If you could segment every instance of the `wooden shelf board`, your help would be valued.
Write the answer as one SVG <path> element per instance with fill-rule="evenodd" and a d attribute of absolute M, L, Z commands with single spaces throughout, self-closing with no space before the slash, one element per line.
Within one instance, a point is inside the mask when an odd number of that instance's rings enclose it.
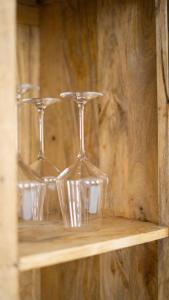
<path fill-rule="evenodd" d="M 152 223 L 134 220 L 118 217 L 113 217 L 108 215 L 99 220 L 93 219 L 90 226 L 84 230 L 72 230 L 64 229 L 62 225 L 56 222 L 44 223 L 35 225 L 29 224 L 19 224 L 19 269 L 22 271 L 33 269 L 70 261 L 104 253 L 153 241 L 165 238 L 169 236 L 169 231 L 168 227 L 159 226 Z"/>

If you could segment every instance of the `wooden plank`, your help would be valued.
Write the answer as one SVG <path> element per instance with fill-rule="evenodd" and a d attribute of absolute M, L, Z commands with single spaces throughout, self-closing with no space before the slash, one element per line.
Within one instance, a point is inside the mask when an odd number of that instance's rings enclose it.
<path fill-rule="evenodd" d="M 39 85 L 40 69 L 39 65 L 40 61 L 39 57 L 40 53 L 39 48 L 40 44 L 39 35 L 39 27 L 37 26 L 19 24 L 17 28 L 17 78 L 18 76 L 17 82 L 20 83 L 29 82 L 36 85 Z M 36 109 L 33 106 L 25 105 L 19 108 L 19 133 L 18 137 L 19 143 L 19 148 L 23 158 L 28 164 L 34 161 L 37 157 L 39 147 L 38 140 L 38 126 Z M 20 298 L 23 300 L 29 299 L 30 300 L 41 300 L 40 289 L 40 270 L 35 271 L 31 271 L 20 274 L 19 278 L 20 290 Z"/>
<path fill-rule="evenodd" d="M 97 17 L 96 13 L 97 9 L 97 5 L 96 1 L 74 0 L 69 1 L 55 1 L 55 5 L 47 5 L 41 8 L 40 18 L 41 22 L 41 79 L 42 95 L 49 94 L 54 97 L 62 91 L 69 90 L 97 90 L 97 42 L 96 21 Z M 99 292 L 99 258 L 95 257 L 85 261 L 81 260 L 73 262 L 69 265 L 69 270 L 66 264 L 59 265 L 53 269 L 48 268 L 42 270 L 42 299 L 67 299 L 71 295 L 82 300 L 84 296 L 88 300 L 90 295 L 95 299 Z M 45 134 L 46 156 L 57 166 L 62 170 L 73 162 L 78 150 L 78 121 L 77 110 L 73 101 L 62 101 L 62 103 L 53 106 L 46 111 Z M 85 139 L 87 152 L 92 162 L 98 165 L 98 108 L 96 100 L 86 106 L 85 119 Z M 93 271 L 93 280 L 89 283 L 88 278 L 90 278 L 90 270 L 89 266 L 94 266 Z M 70 274 L 74 273 L 74 280 L 70 282 Z M 49 32 L 53 33 L 52 38 Z M 59 293 L 57 287 L 59 287 Z"/>
<path fill-rule="evenodd" d="M 20 255 L 19 266 L 20 270 L 28 270 L 33 268 L 42 267 L 74 260 L 77 259 L 91 256 L 140 244 L 153 241 L 167 237 L 169 234 L 168 227 L 161 227 L 151 223 L 120 218 L 110 216 L 106 216 L 102 219 L 96 220 L 98 219 L 91 220 L 91 224 L 85 230 L 70 231 L 72 230 L 65 230 L 60 224 L 54 223 L 34 225 L 20 225 L 19 235 L 20 239 L 19 251 Z"/>
<path fill-rule="evenodd" d="M 39 28 L 35 26 L 22 25 L 18 25 L 17 36 L 17 83 L 31 83 L 35 85 L 39 85 L 39 70 L 40 72 L 39 63 Z M 24 105 L 19 108 L 19 143 L 19 150 L 25 162 L 29 164 L 30 163 L 37 158 L 38 148 L 39 148 L 38 141 L 38 129 L 37 114 L 36 110 L 33 106 L 29 105 Z"/>
<path fill-rule="evenodd" d="M 157 87 L 158 109 L 158 150 L 159 148 L 158 157 L 159 181 L 158 185 L 159 189 L 159 220 L 160 224 L 169 225 L 169 221 L 168 217 L 169 213 L 168 196 L 169 187 L 168 182 L 169 175 L 168 168 L 168 140 L 169 142 L 168 134 L 169 130 L 168 125 L 169 113 L 168 109 L 169 91 L 168 56 L 168 0 L 160 0 L 156 2 L 156 29 L 157 61 Z M 169 290 L 168 284 L 169 278 L 169 272 L 167 266 L 169 262 L 169 241 L 168 239 L 164 242 L 159 242 L 158 245 L 158 300 L 168 300 Z"/>
<path fill-rule="evenodd" d="M 158 157 L 157 126 L 156 77 L 155 10 L 154 1 L 139 0 L 129 1 L 100 1 L 97 6 L 98 12 L 97 20 L 98 48 L 98 84 L 99 90 L 105 91 L 105 95 L 100 105 L 99 126 L 99 140 L 100 150 L 99 154 L 100 166 L 110 177 L 110 197 L 105 205 L 112 208 L 114 215 L 123 216 L 158 222 L 158 192 L 157 187 L 158 183 L 157 164 Z M 153 243 L 149 245 L 144 245 L 115 253 L 100 256 L 100 272 L 101 300 L 110 299 L 111 293 L 113 299 L 137 299 L 140 289 L 139 299 L 143 300 L 156 299 L 157 291 L 157 245 Z M 146 264 L 147 258 L 151 257 L 151 264 Z"/>
<path fill-rule="evenodd" d="M 1 142 L 0 153 L 0 197 L 1 201 L 0 218 L 0 237 L 1 235 L 0 244 L 0 299 L 11 300 L 18 300 L 18 286 L 17 269 L 16 265 L 17 261 L 17 251 L 16 208 L 16 149 L 17 126 L 16 113 L 15 88 L 15 57 L 16 53 L 15 34 L 15 1 L 9 0 L 9 1 L 0 1 L 0 21 L 1 25 L 0 36 L 0 99 L 1 103 L 0 116 L 0 138 Z"/>
<path fill-rule="evenodd" d="M 25 272 L 20 272 L 19 276 L 20 284 L 20 299 L 23 300 L 41 300 L 41 275 L 40 271 L 36 269 L 37 270 L 33 270 Z"/>
<path fill-rule="evenodd" d="M 41 7 L 40 15 L 41 25 L 41 80 L 41 94 L 55 96 L 65 90 L 89 90 L 97 89 L 97 71 L 96 67 L 97 61 L 96 42 L 96 2 L 86 3 L 86 1 L 76 1 L 72 0 L 65 2 L 58 2 L 52 5 Z M 46 113 L 45 131 L 46 147 L 46 156 L 57 166 L 61 169 L 66 167 L 73 162 L 78 150 L 78 119 L 76 105 L 71 101 L 62 101 L 62 103 L 49 107 Z M 97 106 L 97 102 L 93 101 L 86 107 L 85 120 L 85 125 L 86 147 L 90 157 L 94 162 L 98 162 L 98 142 L 97 121 L 98 115 Z M 53 31 L 53 38 L 48 34 Z M 73 132 L 74 139 L 69 138 Z M 79 9 L 80 14 L 76 13 Z"/>
<path fill-rule="evenodd" d="M 35 26 L 38 26 L 39 24 L 39 6 L 32 6 L 20 5 L 20 3 L 17 7 L 17 20 L 19 24 Z"/>
<path fill-rule="evenodd" d="M 93 256 L 95 257 L 91 257 L 61 264 L 43 269 L 42 284 L 43 288 L 43 292 L 42 299 L 46 300 L 47 299 L 58 299 L 60 300 L 67 299 L 69 294 L 69 300 L 80 299 L 92 299 L 99 300 L 100 290 L 98 278 L 99 270 L 99 263 L 98 256 Z M 61 288 L 61 282 L 64 286 L 64 288 Z"/>

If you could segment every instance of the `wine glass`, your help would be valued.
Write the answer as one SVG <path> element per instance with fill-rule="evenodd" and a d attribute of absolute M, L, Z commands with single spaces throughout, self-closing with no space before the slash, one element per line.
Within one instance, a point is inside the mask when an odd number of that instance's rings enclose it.
<path fill-rule="evenodd" d="M 22 159 L 20 154 L 18 151 L 18 179 L 17 183 L 18 199 L 18 213 L 19 221 L 39 221 L 43 220 L 44 212 L 43 210 L 44 206 L 44 202 L 46 191 L 46 185 L 42 182 L 37 174 L 32 170 L 29 167 Z M 17 86 L 17 96 L 16 94 L 18 110 L 17 108 L 17 115 L 20 106 L 22 103 L 21 99 L 23 95 L 28 91 L 33 89 L 34 90 L 38 90 L 39 88 L 28 83 Z M 18 118 L 19 120 L 19 115 Z"/>
<path fill-rule="evenodd" d="M 78 106 L 79 116 L 79 131 L 80 149 L 74 164 L 67 168 L 58 176 L 57 185 L 59 197 L 60 204 L 64 223 L 66 227 L 80 227 L 88 223 L 90 217 L 95 216 L 101 216 L 104 203 L 107 194 L 108 178 L 106 174 L 105 174 L 90 162 L 86 155 L 85 147 L 84 142 L 84 108 L 86 103 L 94 98 L 99 97 L 104 95 L 102 93 L 94 92 L 64 92 L 59 95 L 63 98 L 73 99 Z"/>
<path fill-rule="evenodd" d="M 40 144 L 37 160 L 32 163 L 30 167 L 31 167 L 31 169 L 35 171 L 45 183 L 47 187 L 46 197 L 45 204 L 45 215 L 46 219 L 49 219 L 62 216 L 61 215 L 60 208 L 58 201 L 57 202 L 58 196 L 56 186 L 56 178 L 59 174 L 60 173 L 59 169 L 55 166 L 45 157 L 44 136 L 44 116 L 45 110 L 48 106 L 58 102 L 61 100 L 57 98 L 47 97 L 37 98 L 26 98 L 22 99 L 22 103 L 34 104 L 37 109 L 38 113 L 39 133 L 39 146 Z"/>

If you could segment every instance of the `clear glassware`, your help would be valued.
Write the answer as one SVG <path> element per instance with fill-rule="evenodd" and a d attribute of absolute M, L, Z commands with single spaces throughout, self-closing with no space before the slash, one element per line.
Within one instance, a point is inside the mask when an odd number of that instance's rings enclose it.
<path fill-rule="evenodd" d="M 27 164 L 25 164 L 21 157 L 20 153 L 18 153 L 18 179 L 17 183 L 18 199 L 18 215 L 19 221 L 39 221 L 43 220 L 44 216 L 44 203 L 46 192 L 46 185 L 42 182 L 37 174 L 32 170 L 31 170 Z M 22 99 L 23 94 L 30 90 L 39 88 L 30 84 L 22 84 L 17 87 L 17 102 L 18 108 L 22 103 L 21 99 Z"/>
<path fill-rule="evenodd" d="M 16 92 L 16 96 L 17 102 L 18 104 L 22 104 L 22 101 L 23 95 L 26 95 L 24 94 L 30 91 L 36 91 L 36 92 L 40 90 L 40 87 L 39 86 L 28 83 L 23 83 L 18 85 L 17 84 Z"/>
<path fill-rule="evenodd" d="M 32 170 L 36 172 L 46 185 L 47 189 L 46 191 L 45 208 L 45 218 L 47 219 L 56 218 L 60 218 L 61 217 L 60 206 L 58 200 L 58 195 L 56 185 L 56 179 L 60 172 L 58 168 L 53 165 L 50 161 L 46 159 L 45 155 L 44 138 L 44 115 L 46 107 L 60 101 L 60 99 L 56 98 L 47 97 L 45 98 L 26 98 L 22 99 L 22 103 L 26 103 L 35 105 L 37 109 L 38 113 L 39 133 L 39 146 L 40 144 L 37 160 L 33 162 L 31 166 L 30 166 Z"/>
<path fill-rule="evenodd" d="M 102 211 L 107 194 L 108 179 L 107 175 L 100 170 L 89 161 L 86 155 L 84 141 L 84 109 L 85 105 L 88 101 L 92 99 L 103 95 L 102 93 L 94 92 L 64 92 L 59 95 L 63 98 L 73 99 L 78 106 L 79 114 L 79 130 L 80 148 L 79 153 L 74 164 L 67 168 L 58 176 L 57 185 L 61 210 L 65 226 L 68 227 L 80 227 L 88 223 L 90 217 L 95 216 L 102 216 Z"/>

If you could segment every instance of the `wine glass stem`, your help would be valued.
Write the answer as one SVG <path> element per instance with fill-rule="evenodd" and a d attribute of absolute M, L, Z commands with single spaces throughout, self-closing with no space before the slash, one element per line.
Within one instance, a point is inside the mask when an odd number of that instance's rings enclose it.
<path fill-rule="evenodd" d="M 84 105 L 85 104 L 82 103 L 78 104 L 79 114 L 79 133 L 80 147 L 80 151 L 78 155 L 78 157 L 83 158 L 85 157 L 85 153 L 84 138 Z"/>
<path fill-rule="evenodd" d="M 39 108 L 38 111 L 39 127 L 39 144 L 40 146 L 38 155 L 38 159 L 44 158 L 44 110 L 43 108 Z"/>

